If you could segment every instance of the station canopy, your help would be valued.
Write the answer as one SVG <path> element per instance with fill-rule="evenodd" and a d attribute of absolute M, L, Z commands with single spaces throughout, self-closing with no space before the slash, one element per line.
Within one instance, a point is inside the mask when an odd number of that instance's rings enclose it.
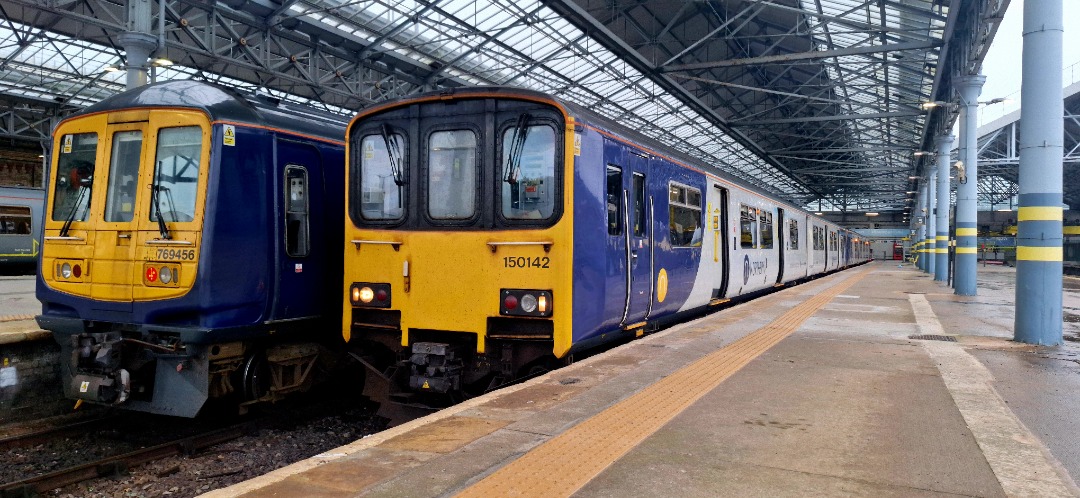
<path fill-rule="evenodd" d="M 151 67 L 152 79 L 199 79 L 213 81 L 346 115 L 377 102 L 434 89 L 470 85 L 510 85 L 549 92 L 589 108 L 802 207 L 817 211 L 902 211 L 910 206 L 908 191 L 921 166 L 914 152 L 931 148 L 935 134 L 952 126 L 956 113 L 927 111 L 921 103 L 955 101 L 951 77 L 976 74 L 1009 0 L 543 0 L 285 0 L 167 1 L 135 0 L 6 0 L 0 7 L 0 96 L 9 116 L 6 136 L 46 136 L 58 117 L 125 90 L 125 31 L 147 32 L 159 41 L 152 57 L 172 64 Z"/>

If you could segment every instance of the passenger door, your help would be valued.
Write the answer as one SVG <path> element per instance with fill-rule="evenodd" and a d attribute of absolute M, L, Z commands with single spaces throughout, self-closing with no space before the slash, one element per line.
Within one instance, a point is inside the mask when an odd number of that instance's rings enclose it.
<path fill-rule="evenodd" d="M 782 283 L 784 274 L 786 260 L 785 255 L 787 249 L 786 234 L 785 232 L 786 228 L 784 212 L 783 208 L 777 208 L 777 216 L 774 228 L 776 231 L 776 247 L 778 251 L 778 273 L 776 281 L 777 284 Z"/>
<path fill-rule="evenodd" d="M 712 299 L 723 299 L 726 295 L 730 277 L 730 252 L 727 234 L 729 233 L 728 222 L 728 199 L 729 193 L 727 189 L 714 183 L 714 190 L 720 194 L 717 203 L 719 207 L 709 214 L 708 223 L 713 232 L 714 260 L 719 251 L 719 260 L 722 264 L 721 279 L 720 286 L 714 294 Z"/>
<path fill-rule="evenodd" d="M 630 222 L 627 230 L 628 254 L 629 282 L 626 319 L 623 327 L 635 328 L 647 319 L 654 291 L 652 278 L 653 246 L 651 239 L 653 215 L 653 208 L 647 185 L 649 161 L 645 158 L 632 153 L 628 155 L 629 187 L 626 194 Z"/>
<path fill-rule="evenodd" d="M 274 318 L 281 319 L 311 317 L 319 314 L 319 295 L 310 290 L 325 288 L 325 262 L 313 261 L 310 255 L 320 253 L 315 244 L 321 239 L 312 233 L 312 228 L 313 208 L 318 206 L 323 194 L 320 181 L 311 177 L 320 173 L 321 156 L 313 145 L 278 139 L 279 180 L 281 186 L 277 190 L 279 197 L 277 215 L 280 228 L 277 245 L 279 255 L 277 269 L 280 288 L 276 295 L 280 301 L 274 305 Z"/>

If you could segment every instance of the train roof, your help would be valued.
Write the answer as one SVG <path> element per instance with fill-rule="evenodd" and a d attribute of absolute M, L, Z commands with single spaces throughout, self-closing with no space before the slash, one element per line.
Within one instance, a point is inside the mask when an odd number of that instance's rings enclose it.
<path fill-rule="evenodd" d="M 625 138 L 641 146 L 684 164 L 699 168 L 708 173 L 745 189 L 773 198 L 773 196 L 760 192 L 760 187 L 755 186 L 725 171 L 719 167 L 704 163 L 703 160 L 675 150 L 671 147 L 617 122 L 601 115 L 585 107 L 544 92 L 528 89 L 506 86 L 473 86 L 445 89 L 406 97 L 374 106 L 361 111 L 361 115 L 374 113 L 413 101 L 441 97 L 469 98 L 474 96 L 480 98 L 493 95 L 546 101 L 552 101 L 566 109 L 577 121 Z M 774 199 L 784 203 L 800 211 L 806 210 L 785 199 Z"/>
<path fill-rule="evenodd" d="M 336 141 L 344 141 L 344 131 L 348 118 L 269 99 L 262 99 L 256 96 L 246 96 L 232 89 L 212 83 L 192 80 L 172 80 L 142 86 L 118 94 L 75 113 L 70 117 L 130 108 L 179 107 L 196 109 L 205 112 L 212 121 L 228 121 L 280 129 Z"/>

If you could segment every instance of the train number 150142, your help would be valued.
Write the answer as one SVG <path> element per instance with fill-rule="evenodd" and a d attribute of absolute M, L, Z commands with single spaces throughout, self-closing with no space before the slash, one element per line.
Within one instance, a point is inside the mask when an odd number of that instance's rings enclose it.
<path fill-rule="evenodd" d="M 550 261 L 550 257 L 535 257 L 531 258 L 527 257 L 504 257 L 503 260 L 505 268 L 549 268 Z"/>

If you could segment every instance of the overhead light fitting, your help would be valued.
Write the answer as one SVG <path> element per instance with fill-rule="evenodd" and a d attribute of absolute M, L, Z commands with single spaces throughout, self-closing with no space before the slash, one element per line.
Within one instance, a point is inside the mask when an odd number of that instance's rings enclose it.
<path fill-rule="evenodd" d="M 111 64 L 106 66 L 105 65 L 104 71 L 109 73 L 121 71 L 121 67 L 115 64 Z"/>
<path fill-rule="evenodd" d="M 879 216 L 879 213 L 877 212 L 868 212 L 864 214 L 868 217 L 872 217 Z"/>
<path fill-rule="evenodd" d="M 170 66 L 174 64 L 174 62 L 166 58 L 162 57 L 163 58 L 157 58 L 152 61 L 152 65 L 160 67 L 165 67 Z"/>
<path fill-rule="evenodd" d="M 932 152 L 920 151 L 915 151 L 913 155 L 916 156 L 921 156 L 930 155 L 931 153 Z"/>

